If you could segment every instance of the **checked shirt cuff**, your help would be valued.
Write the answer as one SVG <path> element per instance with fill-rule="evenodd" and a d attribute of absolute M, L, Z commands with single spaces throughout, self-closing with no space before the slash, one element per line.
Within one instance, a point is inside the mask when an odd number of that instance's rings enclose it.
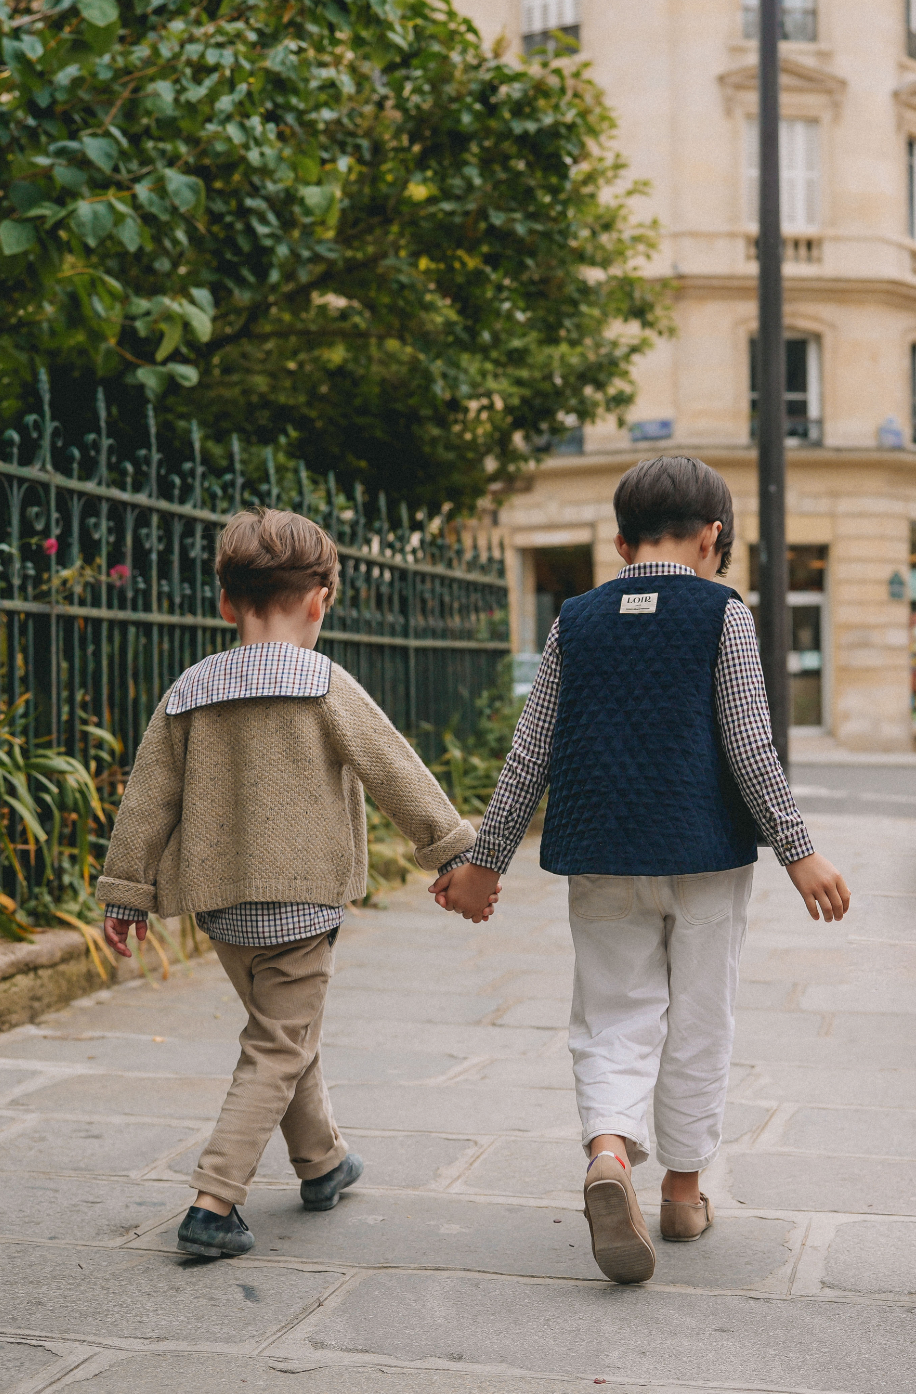
<path fill-rule="evenodd" d="M 122 920 L 126 920 L 136 922 L 147 922 L 149 912 L 145 910 L 137 910 L 133 908 L 116 905 L 105 905 L 105 916 Z"/>

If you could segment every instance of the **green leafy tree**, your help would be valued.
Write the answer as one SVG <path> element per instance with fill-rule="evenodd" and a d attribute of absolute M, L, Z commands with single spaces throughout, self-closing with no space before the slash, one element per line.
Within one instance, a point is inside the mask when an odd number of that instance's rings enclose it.
<path fill-rule="evenodd" d="M 484 51 L 475 28 L 438 0 L 211 0 L 44 0 L 0 0 L 5 72 L 0 75 L 0 155 L 5 173 L 0 225 L 0 401 L 7 416 L 21 406 L 39 363 L 77 386 L 100 374 L 129 434 L 140 388 L 159 396 L 172 429 L 192 415 L 223 438 L 233 428 L 251 442 L 285 438 L 308 464 L 418 502 L 472 504 L 493 477 L 506 477 L 571 425 L 625 410 L 632 399 L 631 363 L 665 325 L 663 292 L 640 273 L 655 232 L 635 219 L 623 160 L 613 145 L 614 119 L 582 65 L 543 57 L 522 64 Z M 91 398 L 74 385 L 71 401 Z"/>

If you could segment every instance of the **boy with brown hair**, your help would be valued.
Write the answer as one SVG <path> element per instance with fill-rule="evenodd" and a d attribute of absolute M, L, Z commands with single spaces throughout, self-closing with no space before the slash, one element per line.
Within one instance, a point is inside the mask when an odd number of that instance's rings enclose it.
<path fill-rule="evenodd" d="M 734 1026 L 734 1003 L 759 833 L 770 845 L 815 919 L 842 920 L 850 894 L 840 873 L 814 849 L 774 749 L 753 619 L 736 592 L 714 580 L 728 568 L 734 537 L 733 503 L 723 477 L 693 457 L 661 457 L 627 471 L 615 492 L 616 546 L 625 564 L 614 580 L 566 602 L 549 635 L 535 681 L 470 858 L 432 885 L 438 904 L 477 920 L 499 883 L 548 784 L 550 791 L 541 848 L 541 866 L 569 879 L 569 914 L 576 959 L 569 1039 L 586 1154 L 585 1205 L 595 1259 L 605 1275 L 622 1283 L 646 1281 L 654 1272 L 655 1252 L 631 1182 L 631 1167 L 649 1157 L 648 1106 L 653 1093 L 657 1159 L 668 1169 L 662 1183 L 661 1234 L 668 1241 L 696 1241 L 714 1220 L 712 1202 L 699 1190 L 699 1175 L 719 1150 Z"/>
<path fill-rule="evenodd" d="M 97 896 L 106 905 L 105 936 L 123 956 L 131 923 L 142 941 L 149 911 L 168 916 L 194 912 L 248 1013 L 238 1065 L 217 1123 L 190 1181 L 199 1192 L 179 1230 L 179 1249 L 208 1256 L 244 1254 L 255 1243 L 236 1207 L 244 1203 L 262 1154 L 277 1124 L 283 1130 L 306 1210 L 329 1210 L 364 1168 L 338 1132 L 321 1071 L 319 1047 L 323 1008 L 333 965 L 332 951 L 346 905 L 366 892 L 367 842 L 363 787 L 412 842 L 421 868 L 444 870 L 474 842 L 474 830 L 461 819 L 421 760 L 362 687 L 343 669 L 315 650 L 324 615 L 334 599 L 338 573 L 337 546 L 314 522 L 294 513 L 264 508 L 235 515 L 220 536 L 216 558 L 221 615 L 238 627 L 240 646 L 208 657 L 186 670 L 160 701 L 142 741 L 118 812 Z"/>

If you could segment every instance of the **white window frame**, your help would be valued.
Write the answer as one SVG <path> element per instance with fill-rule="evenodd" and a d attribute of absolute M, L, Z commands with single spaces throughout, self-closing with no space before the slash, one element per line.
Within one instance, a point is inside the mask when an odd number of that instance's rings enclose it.
<path fill-rule="evenodd" d="M 819 230 L 821 223 L 822 185 L 821 122 L 809 119 L 783 118 L 780 122 L 780 195 L 782 226 L 785 233 L 811 232 Z M 755 227 L 758 220 L 759 194 L 759 123 L 757 117 L 746 117 L 744 150 L 746 222 Z"/>
<path fill-rule="evenodd" d="M 562 30 L 579 24 L 581 19 L 581 0 L 522 0 L 522 36 Z"/>

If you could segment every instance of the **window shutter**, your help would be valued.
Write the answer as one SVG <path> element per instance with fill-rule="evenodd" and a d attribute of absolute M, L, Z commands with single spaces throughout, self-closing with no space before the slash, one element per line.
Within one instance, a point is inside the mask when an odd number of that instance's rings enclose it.
<path fill-rule="evenodd" d="M 580 0 L 522 0 L 522 35 L 539 34 L 576 25 L 580 22 Z"/>
<path fill-rule="evenodd" d="M 821 184 L 819 126 L 816 121 L 798 120 L 781 120 L 780 125 L 780 190 L 782 227 L 788 232 L 809 231 L 820 226 Z M 745 155 L 744 160 L 746 219 L 749 224 L 756 225 L 759 217 L 759 126 L 756 118 L 748 118 L 745 123 Z"/>

